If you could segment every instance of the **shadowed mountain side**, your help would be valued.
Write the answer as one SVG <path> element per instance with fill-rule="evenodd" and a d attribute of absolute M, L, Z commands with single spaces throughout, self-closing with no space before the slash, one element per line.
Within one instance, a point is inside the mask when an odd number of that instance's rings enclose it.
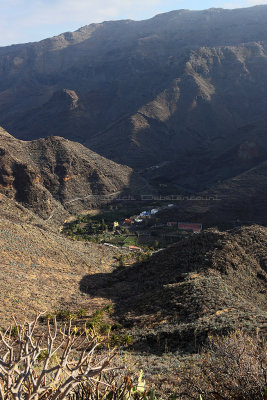
<path fill-rule="evenodd" d="M 81 290 L 92 297 L 104 297 L 112 300 L 115 304 L 116 315 L 126 327 L 131 328 L 137 346 L 147 343 L 154 350 L 163 351 L 166 344 L 169 350 L 175 351 L 179 348 L 192 349 L 206 338 L 207 334 L 225 332 L 230 329 L 244 327 L 249 330 L 253 330 L 257 327 L 267 329 L 266 297 L 267 267 L 267 229 L 254 226 L 226 232 L 210 230 L 182 241 L 152 256 L 148 261 L 125 268 L 121 268 L 109 274 L 86 275 L 80 283 Z"/>
<path fill-rule="evenodd" d="M 187 160 L 192 154 L 196 156 L 193 168 L 197 168 L 197 163 L 204 156 L 208 160 L 218 157 L 222 152 L 226 152 L 232 143 L 241 143 L 244 136 L 242 128 L 235 129 L 265 116 L 266 102 L 265 89 L 261 88 L 267 84 L 267 76 L 263 73 L 260 81 L 256 82 L 258 74 L 258 54 L 262 61 L 261 68 L 267 62 L 266 49 L 259 48 L 257 43 L 250 44 L 240 47 L 235 47 L 214 49 L 202 48 L 193 51 L 186 60 L 180 61 L 182 66 L 177 67 L 176 76 L 164 89 L 156 94 L 152 100 L 141 107 L 132 115 L 124 117 L 102 131 L 99 131 L 85 142 L 87 146 L 111 159 L 125 163 L 133 167 L 147 167 L 166 162 L 165 178 L 169 177 L 168 162 L 173 160 L 175 169 L 184 171 L 183 165 L 179 162 L 182 156 Z M 112 145 L 114 139 L 124 147 L 124 152 Z M 259 146 L 266 144 L 266 135 L 262 135 L 259 141 Z"/>
<path fill-rule="evenodd" d="M 228 139 L 227 144 L 214 154 L 209 146 L 203 146 L 189 152 L 183 157 L 178 157 L 173 161 L 167 161 L 155 169 L 148 169 L 144 171 L 144 176 L 155 184 L 162 182 L 171 183 L 175 187 L 188 193 L 194 193 L 202 191 L 225 180 L 239 175 L 255 167 L 267 159 L 267 119 L 265 119 L 242 127 L 234 131 Z"/>
<path fill-rule="evenodd" d="M 86 26 L 73 33 L 69 32 L 40 42 L 0 48 L 0 123 L 19 138 L 30 139 L 51 135 L 57 135 L 76 140 L 104 156 L 135 168 L 144 168 L 170 161 L 174 161 L 174 167 L 163 174 L 166 179 L 173 174 L 172 169 L 180 170 L 182 157 L 199 153 L 199 158 L 195 156 L 193 169 L 197 169 L 204 153 L 211 161 L 228 150 L 233 134 L 243 136 L 237 129 L 265 117 L 267 102 L 266 94 L 267 82 L 266 54 L 267 32 L 266 25 L 267 5 L 234 10 L 213 9 L 201 11 L 181 10 L 159 15 L 147 21 L 118 21 Z M 182 176 L 187 173 L 183 169 L 177 173 Z M 203 181 L 212 179 L 203 175 Z M 237 146 L 243 142 L 237 138 Z"/>
<path fill-rule="evenodd" d="M 44 219 L 54 218 L 62 221 L 68 216 L 69 212 L 77 213 L 92 206 L 99 206 L 106 203 L 119 194 L 131 191 L 137 193 L 149 190 L 149 185 L 128 167 L 117 164 L 98 155 L 80 144 L 58 137 L 50 137 L 28 142 L 17 140 L 3 130 L 0 130 L 0 192 L 22 204 Z"/>
<path fill-rule="evenodd" d="M 267 226 L 267 219 L 266 215 L 267 203 L 267 160 L 255 167 L 250 169 L 235 177 L 224 181 L 194 196 L 181 196 L 181 201 L 177 202 L 175 207 L 163 211 L 159 213 L 160 221 L 189 221 L 202 223 L 207 226 L 217 224 L 221 227 L 230 227 L 238 225 L 251 224 L 258 224 Z"/>

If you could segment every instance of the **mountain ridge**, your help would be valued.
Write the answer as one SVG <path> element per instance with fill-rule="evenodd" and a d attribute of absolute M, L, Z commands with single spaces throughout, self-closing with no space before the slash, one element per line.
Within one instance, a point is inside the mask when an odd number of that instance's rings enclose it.
<path fill-rule="evenodd" d="M 221 148 L 225 148 L 232 135 L 239 128 L 264 117 L 267 102 L 265 94 L 267 85 L 266 67 L 267 59 L 267 32 L 266 27 L 267 6 L 233 10 L 214 9 L 199 11 L 176 11 L 160 15 L 144 21 L 112 21 L 86 26 L 73 33 L 67 33 L 22 47 L 0 48 L 0 109 L 2 116 L 0 122 L 9 132 L 22 139 L 34 139 L 51 135 L 78 141 L 98 153 L 117 162 L 136 168 L 143 168 L 158 164 L 170 159 L 175 162 L 173 148 L 179 158 L 190 152 L 209 146 L 211 156 L 216 155 Z"/>

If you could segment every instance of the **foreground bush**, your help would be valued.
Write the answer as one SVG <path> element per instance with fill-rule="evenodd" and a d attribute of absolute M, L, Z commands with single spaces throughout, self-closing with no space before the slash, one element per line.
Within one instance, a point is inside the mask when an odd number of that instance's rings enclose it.
<path fill-rule="evenodd" d="M 17 324 L 6 331 L 0 333 L 0 399 L 29 400 L 45 399 L 58 400 L 67 398 L 81 382 L 87 382 L 93 385 L 101 374 L 116 368 L 109 365 L 114 356 L 114 351 L 105 348 L 104 355 L 96 350 L 105 344 L 107 338 L 96 334 L 91 329 L 73 327 L 71 321 L 59 328 L 55 318 L 52 325 L 48 319 L 47 332 L 43 333 L 37 329 L 38 317 L 32 322 L 21 325 Z"/>
<path fill-rule="evenodd" d="M 141 373 L 136 386 L 129 375 L 122 372 L 123 368 L 115 364 L 115 351 L 110 348 L 111 341 L 108 332 L 104 335 L 99 333 L 93 323 L 91 328 L 73 326 L 71 319 L 60 327 L 55 318 L 52 324 L 48 318 L 46 330 L 38 325 L 38 316 L 33 323 L 16 324 L 0 334 L 0 400 L 155 400 L 160 400 L 153 391 L 146 391 L 145 383 Z M 191 364 L 189 368 L 182 368 L 179 372 L 175 393 L 168 399 L 225 400 L 267 400 L 267 394 L 267 354 L 265 342 L 258 336 L 252 337 L 239 331 L 225 337 L 213 337 L 203 351 L 198 361 Z"/>
<path fill-rule="evenodd" d="M 156 396 L 155 391 L 146 391 L 145 385 L 145 381 L 143 379 L 143 372 L 141 371 L 138 381 L 137 385 L 135 385 L 129 376 L 124 376 L 119 373 L 115 373 L 112 371 L 111 373 L 105 374 L 98 380 L 94 386 L 91 385 L 86 382 L 81 384 L 75 389 L 74 393 L 70 396 L 70 400 L 140 400 L 163 400 Z"/>
<path fill-rule="evenodd" d="M 179 377 L 179 390 L 176 398 L 182 399 L 225 400 L 267 400 L 267 352 L 266 343 L 258 336 L 252 337 L 241 331 L 237 331 L 225 337 L 212 337 L 202 354 L 198 364 L 194 364 L 191 369 L 184 369 Z"/>
<path fill-rule="evenodd" d="M 116 366 L 115 357 L 115 349 L 110 347 L 112 339 L 109 335 L 109 331 L 100 335 L 101 325 L 98 320 L 91 323 L 89 329 L 87 324 L 83 327 L 72 326 L 72 319 L 59 327 L 55 316 L 52 324 L 50 318 L 47 319 L 47 328 L 44 333 L 44 326 L 38 325 L 39 319 L 44 320 L 38 316 L 33 322 L 20 325 L 16 323 L 14 327 L 10 327 L 4 332 L 0 332 L 0 400 L 61 400 L 65 399 L 74 400 L 154 400 L 156 395 L 152 392 L 148 393 L 145 390 L 145 383 L 142 378 L 142 371 L 136 386 L 125 372 L 124 367 Z"/>

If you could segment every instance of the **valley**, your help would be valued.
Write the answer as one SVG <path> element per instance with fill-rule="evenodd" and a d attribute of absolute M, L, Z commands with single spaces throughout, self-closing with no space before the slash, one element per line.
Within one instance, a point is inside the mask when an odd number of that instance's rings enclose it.
<path fill-rule="evenodd" d="M 156 390 L 149 393 L 151 400 L 218 400 L 265 400 L 264 387 L 260 386 L 259 394 L 235 394 L 243 379 L 232 380 L 235 389 L 213 392 L 205 367 L 212 359 L 209 352 L 202 358 L 210 340 L 227 340 L 236 335 L 251 352 L 253 338 L 259 341 L 263 349 L 257 359 L 244 364 L 249 376 L 251 366 L 260 365 L 266 379 L 267 279 L 267 29 L 267 5 L 228 10 L 214 8 L 200 11 L 180 10 L 158 15 L 143 21 L 122 20 L 93 24 L 37 42 L 0 47 L 0 332 L 11 324 L 9 339 L 14 337 L 14 315 L 21 324 L 41 313 L 39 337 L 45 332 L 47 322 L 56 317 L 61 327 L 72 321 L 74 337 L 82 326 L 86 337 L 92 331 L 95 339 L 108 334 L 108 346 L 118 345 L 118 359 L 127 360 L 127 372 L 137 379 L 143 369 L 148 387 Z M 106 397 L 102 400 L 148 400 L 142 391 L 134 397 Z M 201 376 L 203 391 L 199 390 L 198 382 L 190 383 Z M 226 365 L 233 355 L 224 350 Z M 83 400 L 100 400 L 98 391 L 96 396 Z M 183 382 L 187 382 L 187 394 L 183 393 Z M 203 360 L 204 376 L 199 372 Z M 190 367 L 195 371 L 189 380 Z M 1 386 L 1 357 L 0 353 L 0 390 Z M 209 379 L 219 376 L 218 370 Z"/>

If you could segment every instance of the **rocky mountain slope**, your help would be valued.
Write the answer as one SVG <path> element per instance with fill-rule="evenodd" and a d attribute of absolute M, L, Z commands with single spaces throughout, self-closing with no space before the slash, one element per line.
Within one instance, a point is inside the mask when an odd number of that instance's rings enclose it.
<path fill-rule="evenodd" d="M 102 157 L 91 151 L 80 144 L 58 137 L 50 137 L 33 141 L 23 141 L 16 139 L 1 129 L 0 134 L 0 192 L 22 204 L 44 219 L 49 220 L 53 215 L 54 219 L 64 220 L 69 212 L 77 213 L 91 206 L 98 206 L 107 202 L 115 196 L 130 190 L 142 190 L 146 184 L 140 177 L 133 173 L 131 168 L 117 164 Z"/>
<path fill-rule="evenodd" d="M 159 213 L 159 218 L 163 221 L 189 221 L 203 223 L 204 227 L 216 225 L 222 228 L 229 228 L 237 225 L 252 224 L 256 223 L 267 227 L 266 209 L 267 205 L 267 161 L 265 161 L 231 178 L 222 181 L 212 186 L 207 190 L 198 192 L 196 195 L 188 194 L 177 196 L 181 200 L 176 202 L 175 206 L 170 209 L 165 209 Z M 196 174 L 195 179 L 199 176 Z"/>
<path fill-rule="evenodd" d="M 84 308 L 90 313 L 104 303 L 106 299 L 90 300 L 80 292 L 79 283 L 87 273 L 110 272 L 117 263 L 116 257 L 120 254 L 119 250 L 95 244 L 77 242 L 66 239 L 59 231 L 59 227 L 72 213 L 76 214 L 93 206 L 100 206 L 119 193 L 125 193 L 130 185 L 136 189 L 144 186 L 144 181 L 137 177 L 129 167 L 119 165 L 100 156 L 79 144 L 59 137 L 51 137 L 27 142 L 16 139 L 1 128 L 0 133 L 0 265 L 1 272 L 0 297 L 1 304 L 0 323 L 2 327 L 11 321 L 13 314 L 19 319 L 30 318 L 38 312 Z"/>
<path fill-rule="evenodd" d="M 31 318 L 38 311 L 73 310 L 84 308 L 88 313 L 107 304 L 113 303 L 115 311 L 113 321 L 119 321 L 133 337 L 136 350 L 142 349 L 149 353 L 188 351 L 195 351 L 209 333 L 224 333 L 228 330 L 244 327 L 252 332 L 257 326 L 262 332 L 266 332 L 267 228 L 256 226 L 244 227 L 225 232 L 212 229 L 185 239 L 154 255 L 145 261 L 118 268 L 119 249 L 87 242 L 77 242 L 67 239 L 42 219 L 12 199 L 1 194 L 0 201 L 0 211 L 1 299 L 0 321 L 2 326 L 11 320 L 12 315 Z"/>
<path fill-rule="evenodd" d="M 228 139 L 228 143 L 215 153 L 211 154 L 210 149 L 200 150 L 199 149 L 193 150 L 187 155 L 180 157 L 173 161 L 168 161 L 164 163 L 157 168 L 152 168 L 144 170 L 144 176 L 155 184 L 162 182 L 175 184 L 173 186 L 187 193 L 196 193 L 220 183 L 225 180 L 233 178 L 259 165 L 263 162 L 267 160 L 267 120 L 263 119 L 254 123 L 243 126 L 234 132 Z"/>
<path fill-rule="evenodd" d="M 173 169 L 180 175 L 190 174 L 186 160 L 194 154 L 192 171 L 196 170 L 203 159 L 208 160 L 217 159 L 230 149 L 254 140 L 253 132 L 248 133 L 245 127 L 263 119 L 266 115 L 267 59 L 267 31 L 266 26 L 267 6 L 259 6 L 251 8 L 231 10 L 213 9 L 202 11 L 181 10 L 159 15 L 147 21 L 128 21 L 107 22 L 86 26 L 73 33 L 69 32 L 40 42 L 0 48 L 0 123 L 18 138 L 28 139 L 56 135 L 81 142 L 91 149 L 113 160 L 137 168 L 149 167 L 171 161 L 170 168 L 166 167 L 162 172 L 164 178 L 171 175 L 174 182 L 180 182 L 179 176 L 174 176 Z M 260 152 L 266 152 L 266 131 L 261 127 L 257 143 Z M 209 183 L 210 177 L 203 178 L 203 187 Z M 194 190 L 199 189 L 191 182 Z"/>
<path fill-rule="evenodd" d="M 225 232 L 210 230 L 184 240 L 154 255 L 147 261 L 128 268 L 115 271 L 111 274 L 87 275 L 81 282 L 81 289 L 86 293 L 99 297 L 103 296 L 114 301 L 117 315 L 126 326 L 133 331 L 136 341 L 136 347 L 141 346 L 152 351 L 176 351 L 185 347 L 195 349 L 210 333 L 223 333 L 230 329 L 245 327 L 252 332 L 257 327 L 265 332 L 267 328 L 266 321 L 267 243 L 267 228 L 253 226 Z"/>

